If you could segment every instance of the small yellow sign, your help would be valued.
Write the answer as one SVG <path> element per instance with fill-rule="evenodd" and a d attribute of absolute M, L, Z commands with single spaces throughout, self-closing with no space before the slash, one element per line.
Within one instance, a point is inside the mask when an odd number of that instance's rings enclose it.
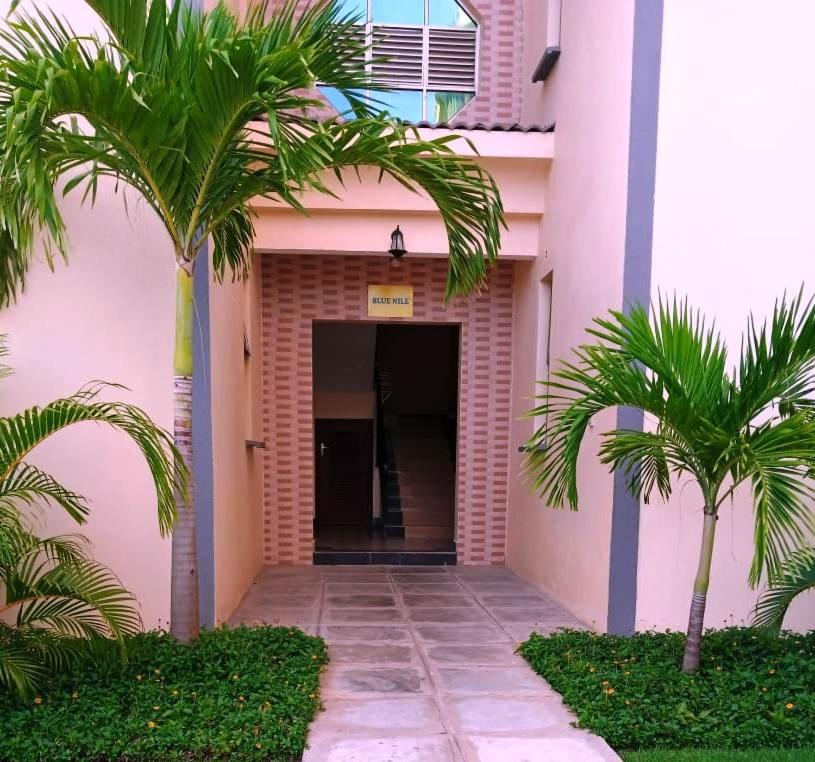
<path fill-rule="evenodd" d="M 368 316 L 375 317 L 413 317 L 413 287 L 406 285 L 368 285 Z"/>

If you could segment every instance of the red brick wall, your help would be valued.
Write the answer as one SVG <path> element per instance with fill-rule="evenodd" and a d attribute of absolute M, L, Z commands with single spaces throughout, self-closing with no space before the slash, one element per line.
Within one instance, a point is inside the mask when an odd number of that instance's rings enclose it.
<path fill-rule="evenodd" d="M 504 262 L 492 272 L 488 289 L 481 294 L 444 305 L 443 297 L 447 268 L 445 260 L 408 259 L 396 270 L 385 257 L 284 255 L 269 255 L 262 259 L 262 374 L 264 458 L 264 542 L 266 563 L 311 564 L 313 551 L 314 465 L 312 379 L 312 320 L 366 320 L 367 284 L 408 283 L 414 285 L 414 322 L 461 323 L 460 411 L 457 480 L 458 559 L 461 564 L 498 564 L 504 561 L 508 481 L 513 315 L 513 264 Z"/>

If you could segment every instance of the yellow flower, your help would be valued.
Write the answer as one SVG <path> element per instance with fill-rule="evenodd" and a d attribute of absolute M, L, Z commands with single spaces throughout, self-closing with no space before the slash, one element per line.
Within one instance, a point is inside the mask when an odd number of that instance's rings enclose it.
<path fill-rule="evenodd" d="M 790 702 L 785 705 L 785 706 L 787 710 L 791 710 L 793 709 L 795 705 L 792 703 Z"/>
<path fill-rule="evenodd" d="M 72 699 L 76 700 L 77 699 L 79 694 L 77 693 L 79 692 L 75 691 L 72 694 Z"/>
<path fill-rule="evenodd" d="M 243 695 L 239 696 L 239 702 L 243 702 L 245 701 L 245 697 Z"/>
<path fill-rule="evenodd" d="M 722 671 L 722 667 L 721 666 L 717 666 L 716 669 L 717 672 L 721 672 Z"/>
<path fill-rule="evenodd" d="M 630 676 L 631 674 L 631 672 L 629 671 L 625 671 L 624 674 L 626 676 Z"/>
<path fill-rule="evenodd" d="M 236 681 L 240 678 L 239 677 L 237 674 L 233 674 L 232 676 L 232 680 L 235 681 Z"/>
<path fill-rule="evenodd" d="M 174 696 L 177 696 L 178 694 L 178 690 L 172 690 L 171 694 Z"/>
<path fill-rule="evenodd" d="M 609 688 L 605 688 L 604 691 L 607 695 L 611 695 L 615 693 L 615 689 L 612 687 L 607 687 Z"/>
<path fill-rule="evenodd" d="M 158 705 L 154 705 L 153 707 L 154 711 L 158 711 L 160 710 L 160 706 Z"/>
<path fill-rule="evenodd" d="M 768 689 L 765 687 L 763 687 L 762 690 L 762 692 L 767 692 Z"/>
<path fill-rule="evenodd" d="M 589 668 L 589 672 L 593 673 L 597 670 L 594 667 L 590 666 Z"/>
<path fill-rule="evenodd" d="M 154 673 L 158 675 L 162 672 L 161 671 L 159 668 L 155 668 L 157 669 L 154 669 Z"/>
<path fill-rule="evenodd" d="M 775 670 L 773 669 L 768 669 L 768 674 L 775 674 Z"/>
<path fill-rule="evenodd" d="M 151 720 L 152 721 L 148 721 L 147 724 L 148 728 L 153 729 L 157 726 L 155 722 Z"/>
<path fill-rule="evenodd" d="M 257 749 L 261 749 L 262 747 L 261 742 L 260 744 L 259 742 L 255 744 L 255 746 Z"/>
<path fill-rule="evenodd" d="M 605 681 L 602 681 L 601 685 L 605 686 L 609 685 L 609 681 L 607 680 L 603 680 Z"/>
<path fill-rule="evenodd" d="M 313 654 L 311 658 L 314 660 L 315 660 L 319 657 L 315 654 Z"/>
<path fill-rule="evenodd" d="M 312 693 L 310 695 L 309 693 L 309 698 L 312 699 L 316 698 L 316 694 Z"/>
<path fill-rule="evenodd" d="M 632 704 L 631 703 L 631 701 L 629 700 L 625 700 L 625 704 L 628 705 Z"/>
<path fill-rule="evenodd" d="M 135 676 L 137 681 L 141 681 L 142 679 L 142 675 L 138 674 Z"/>
<path fill-rule="evenodd" d="M 36 696 L 34 699 L 34 703 L 39 706 L 42 702 L 42 698 L 40 696 Z"/>

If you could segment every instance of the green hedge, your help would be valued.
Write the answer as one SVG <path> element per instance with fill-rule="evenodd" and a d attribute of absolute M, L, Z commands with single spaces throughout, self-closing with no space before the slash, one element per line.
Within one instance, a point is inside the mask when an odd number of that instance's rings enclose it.
<path fill-rule="evenodd" d="M 696 675 L 685 675 L 679 670 L 685 637 L 678 633 L 647 633 L 628 638 L 569 631 L 546 637 L 534 634 L 519 649 L 535 670 L 547 680 L 578 716 L 578 724 L 604 737 L 616 750 L 717 748 L 730 749 L 795 748 L 815 746 L 815 631 L 806 635 L 785 634 L 776 639 L 750 629 L 734 628 L 707 633 L 703 643 L 703 666 Z"/>
<path fill-rule="evenodd" d="M 256 628 L 220 629 L 203 633 L 194 647 L 183 646 L 167 635 L 154 632 L 137 636 L 129 642 L 129 660 L 123 668 L 119 662 L 100 665 L 90 659 L 54 681 L 49 689 L 23 707 L 13 695 L 0 694 L 0 759 L 10 762 L 84 760 L 233 760 L 299 760 L 305 747 L 308 727 L 320 703 L 318 692 L 320 673 L 328 658 L 324 642 L 292 628 Z"/>
<path fill-rule="evenodd" d="M 661 750 L 624 752 L 622 756 L 623 762 L 811 762 L 815 757 L 815 749 L 768 750 L 763 749 L 749 751 L 699 750 L 691 751 Z"/>

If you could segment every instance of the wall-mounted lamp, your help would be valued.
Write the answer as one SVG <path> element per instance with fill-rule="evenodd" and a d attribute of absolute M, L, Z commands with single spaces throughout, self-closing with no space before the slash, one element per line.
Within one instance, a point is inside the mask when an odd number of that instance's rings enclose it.
<path fill-rule="evenodd" d="M 398 265 L 401 259 L 407 252 L 405 248 L 404 239 L 403 235 L 398 225 L 396 228 L 391 234 L 391 238 L 389 252 L 394 258 L 394 265 Z"/>

